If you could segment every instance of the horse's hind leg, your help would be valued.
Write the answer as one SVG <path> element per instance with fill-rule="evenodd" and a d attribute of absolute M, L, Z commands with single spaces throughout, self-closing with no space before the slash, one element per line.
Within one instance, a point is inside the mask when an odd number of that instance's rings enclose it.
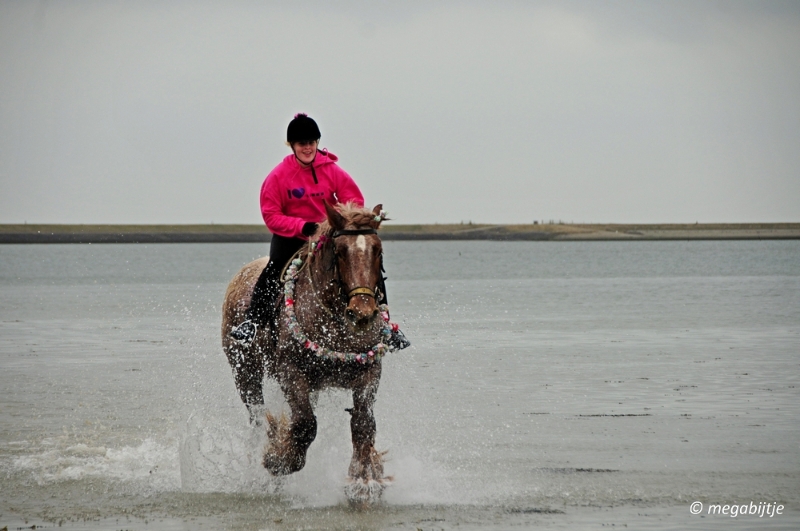
<path fill-rule="evenodd" d="M 353 504 L 359 506 L 369 505 L 379 500 L 384 489 L 390 482 L 392 478 L 383 477 L 383 454 L 376 451 L 374 447 L 376 431 L 376 425 L 373 413 L 373 407 L 380 377 L 381 369 L 380 364 L 376 363 L 371 366 L 366 374 L 363 382 L 353 392 L 354 406 L 351 413 L 351 433 L 353 445 L 353 454 L 349 470 L 349 482 L 345 490 L 348 500 Z"/>
<path fill-rule="evenodd" d="M 300 371 L 293 367 L 287 367 L 281 376 L 281 387 L 291 410 L 291 422 L 287 422 L 284 417 L 278 420 L 270 415 L 267 417 L 269 424 L 268 432 L 269 441 L 262 464 L 274 475 L 287 475 L 298 471 L 304 468 L 307 450 L 317 435 L 317 423 L 311 403 L 311 387 L 307 379 Z"/>

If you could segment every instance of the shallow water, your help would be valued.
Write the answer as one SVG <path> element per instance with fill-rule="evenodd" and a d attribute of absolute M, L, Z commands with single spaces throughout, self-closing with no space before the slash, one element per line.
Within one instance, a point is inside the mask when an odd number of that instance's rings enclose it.
<path fill-rule="evenodd" d="M 350 453 L 348 395 L 340 390 L 321 394 L 317 409 L 319 429 L 304 471 L 277 482 L 259 466 L 265 433 L 250 428 L 219 343 L 220 303 L 228 280 L 242 264 L 265 251 L 256 244 L 66 245 L 0 246 L 0 473 L 0 527 L 61 526 L 67 529 L 418 529 L 595 528 L 610 524 L 646 529 L 799 528 L 800 519 L 800 241 L 702 242 L 384 242 L 392 312 L 414 343 L 414 348 L 387 356 L 376 409 L 379 449 L 389 449 L 386 472 L 396 477 L 381 506 L 363 513 L 348 509 L 342 490 Z M 750 504 L 784 504 L 783 514 L 772 517 L 708 515 L 708 504 Z M 280 392 L 268 381 L 267 396 L 274 411 L 283 408 Z M 703 515 L 692 516 L 688 508 L 694 500 L 704 503 Z"/>

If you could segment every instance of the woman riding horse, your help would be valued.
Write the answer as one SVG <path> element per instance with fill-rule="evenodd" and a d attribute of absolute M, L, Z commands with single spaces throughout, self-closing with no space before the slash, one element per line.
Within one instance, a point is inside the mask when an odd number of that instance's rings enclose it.
<path fill-rule="evenodd" d="M 245 347 L 253 341 L 259 326 L 267 326 L 274 335 L 276 301 L 281 292 L 280 275 L 289 260 L 317 230 L 320 222 L 326 219 L 325 201 L 331 204 L 351 202 L 363 207 L 364 203 L 363 195 L 353 179 L 337 165 L 338 158 L 326 150 L 317 150 L 321 134 L 316 122 L 305 114 L 299 112 L 290 122 L 287 129 L 287 142 L 293 153 L 289 155 L 269 173 L 262 186 L 260 198 L 262 216 L 272 235 L 270 246 L 269 261 L 256 282 L 244 321 L 230 332 L 231 337 Z M 410 343 L 400 330 L 395 330 L 387 342 L 391 349 L 398 350 L 408 347 Z M 381 274 L 378 283 L 378 288 L 382 298 L 378 303 L 387 304 L 384 280 Z"/>
<path fill-rule="evenodd" d="M 223 305 L 222 334 L 223 349 L 233 370 L 236 386 L 255 424 L 266 418 L 269 439 L 262 464 L 274 475 L 292 474 L 304 467 L 308 449 L 316 436 L 317 428 L 313 396 L 319 391 L 333 387 L 352 391 L 353 406 L 349 409 L 353 452 L 345 492 L 350 502 L 359 507 L 373 504 L 392 480 L 383 474 L 383 454 L 375 449 L 376 425 L 373 409 L 382 369 L 382 357 L 391 350 L 387 342 L 398 326 L 389 321 L 388 306 L 381 304 L 380 281 L 382 274 L 382 245 L 377 232 L 386 215 L 379 204 L 371 212 L 351 202 L 334 207 L 325 201 L 326 219 L 285 268 L 283 294 L 272 334 L 260 329 L 251 344 L 244 346 L 230 338 L 230 330 L 242 322 L 254 286 L 266 263 L 266 256 L 247 264 L 234 276 L 227 289 Z M 265 374 L 278 383 L 290 409 L 290 419 L 283 415 L 278 419 L 263 410 L 263 405 L 262 382 Z"/>
<path fill-rule="evenodd" d="M 304 468 L 306 452 L 317 434 L 311 395 L 330 386 L 348 389 L 353 393 L 353 408 L 349 408 L 353 450 L 346 493 L 350 502 L 360 504 L 375 502 L 391 479 L 383 476 L 382 454 L 374 449 L 376 429 L 372 409 L 381 373 L 381 357 L 388 351 L 403 349 L 411 344 L 389 319 L 382 268 L 382 247 L 377 232 L 385 216 L 380 204 L 370 211 L 363 208 L 363 196 L 352 178 L 336 164 L 337 157 L 325 150 L 316 150 L 321 134 L 314 120 L 300 113 L 288 124 L 287 143 L 293 151 L 267 177 L 261 189 L 261 211 L 267 226 L 272 233 L 269 261 L 262 257 L 245 266 L 229 284 L 223 305 L 222 342 L 241 398 L 250 413 L 251 423 L 258 424 L 267 417 L 269 441 L 262 464 L 274 475 L 290 474 Z M 278 382 L 291 410 L 291 419 L 263 415 L 263 379 L 266 374 Z"/>

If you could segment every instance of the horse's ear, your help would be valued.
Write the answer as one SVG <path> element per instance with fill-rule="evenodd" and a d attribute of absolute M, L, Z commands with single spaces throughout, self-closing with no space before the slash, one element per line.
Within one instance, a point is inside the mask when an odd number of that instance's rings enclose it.
<path fill-rule="evenodd" d="M 387 218 L 385 218 L 385 214 L 382 215 L 383 209 L 383 204 L 377 204 L 372 211 L 373 217 L 370 224 L 373 228 L 377 229 L 380 227 L 380 223 Z"/>
<path fill-rule="evenodd" d="M 326 201 L 324 201 L 324 205 L 326 210 L 328 220 L 331 227 L 335 230 L 341 230 L 345 228 L 346 222 L 345 218 L 329 203 Z"/>

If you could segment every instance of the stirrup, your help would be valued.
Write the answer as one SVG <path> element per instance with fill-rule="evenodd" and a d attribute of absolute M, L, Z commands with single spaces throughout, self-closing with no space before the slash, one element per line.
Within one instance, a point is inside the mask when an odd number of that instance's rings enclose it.
<path fill-rule="evenodd" d="M 246 320 L 230 331 L 229 336 L 243 346 L 249 346 L 255 337 L 257 330 L 257 324 L 250 320 Z"/>
<path fill-rule="evenodd" d="M 390 336 L 387 341 L 388 346 L 390 351 L 396 351 L 404 349 L 412 345 L 410 342 L 405 336 L 401 330 L 397 329 L 398 330 L 393 330 Z"/>

